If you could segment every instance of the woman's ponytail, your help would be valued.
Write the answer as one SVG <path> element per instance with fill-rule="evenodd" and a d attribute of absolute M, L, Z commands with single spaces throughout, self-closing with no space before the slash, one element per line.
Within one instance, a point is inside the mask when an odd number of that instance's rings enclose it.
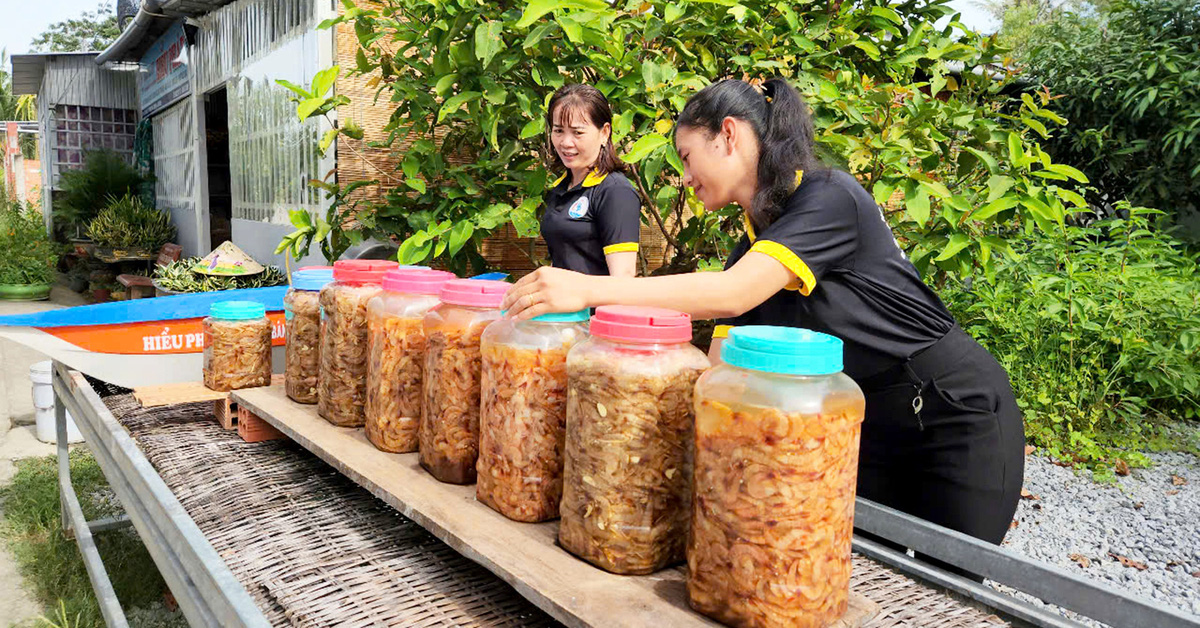
<path fill-rule="evenodd" d="M 723 80 L 705 87 L 688 101 L 678 119 L 677 125 L 706 129 L 711 134 L 719 133 L 724 118 L 731 117 L 747 121 L 754 131 L 759 143 L 756 192 L 752 207 L 746 208 L 756 231 L 761 232 L 781 215 L 785 202 L 794 190 L 797 170 L 814 170 L 820 167 L 814 155 L 812 121 L 806 104 L 798 91 L 783 79 L 774 78 L 765 82 L 760 91 L 748 83 L 738 80 Z"/>
<path fill-rule="evenodd" d="M 812 169 L 813 155 L 813 127 L 806 103 L 796 89 L 782 79 L 774 78 L 763 83 L 763 92 L 767 107 L 765 130 L 759 135 L 759 155 L 757 171 L 757 186 L 751 217 L 758 229 L 763 229 L 779 217 L 785 203 L 796 187 L 796 170 Z"/>

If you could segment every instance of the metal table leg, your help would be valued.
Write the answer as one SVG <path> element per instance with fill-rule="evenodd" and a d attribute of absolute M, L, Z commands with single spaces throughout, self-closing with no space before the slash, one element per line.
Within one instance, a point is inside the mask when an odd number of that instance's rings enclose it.
<path fill-rule="evenodd" d="M 71 480 L 65 404 L 56 398 L 56 421 L 58 476 L 64 528 L 72 532 L 82 555 L 88 575 L 107 626 L 111 628 L 128 628 L 128 623 L 92 537 L 92 524 L 86 520 Z M 113 524 L 98 521 L 96 531 L 113 528 Z M 128 524 L 128 517 L 123 523 Z"/>

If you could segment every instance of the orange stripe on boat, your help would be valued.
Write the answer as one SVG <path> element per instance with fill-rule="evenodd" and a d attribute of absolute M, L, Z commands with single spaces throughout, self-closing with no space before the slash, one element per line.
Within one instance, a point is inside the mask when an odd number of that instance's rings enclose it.
<path fill-rule="evenodd" d="M 40 330 L 85 350 L 97 353 L 140 355 L 198 353 L 203 351 L 204 336 L 202 318 L 101 325 L 58 327 L 44 327 Z M 267 313 L 272 325 L 272 344 L 279 347 L 285 344 L 285 320 L 284 311 Z"/>

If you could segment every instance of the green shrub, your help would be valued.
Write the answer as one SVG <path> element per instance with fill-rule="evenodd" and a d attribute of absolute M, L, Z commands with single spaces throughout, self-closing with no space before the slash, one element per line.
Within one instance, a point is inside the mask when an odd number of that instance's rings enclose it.
<path fill-rule="evenodd" d="M 1017 256 L 1000 260 L 989 278 L 978 278 L 968 288 L 955 282 L 942 295 L 965 329 L 993 352 L 1009 373 L 1025 415 L 1028 439 L 1066 460 L 1091 464 L 1123 460 L 1136 463 L 1142 461 L 1136 451 L 1171 437 L 1178 428 L 1195 432 L 1200 414 L 1200 278 L 1196 274 L 1197 258 L 1167 235 L 1148 229 L 1148 217 L 1159 212 L 1120 204 L 1118 210 L 1127 217 L 1035 235 L 1016 245 Z M 1176 445 L 1196 445 L 1194 433 Z"/>
<path fill-rule="evenodd" d="M 1045 85 L 1056 96 L 1055 109 L 1071 123 L 1045 145 L 1055 159 L 1078 165 L 1097 186 L 1094 201 L 1111 203 L 1113 199 L 1127 199 L 1136 204 L 1161 208 L 1178 221 L 1200 213 L 1200 3 L 1196 0 L 1120 0 L 1100 4 L 1099 12 L 1057 14 L 1035 30 L 1021 60 L 1029 77 Z M 1200 240 L 1200 229 L 1191 234 Z"/>
<path fill-rule="evenodd" d="M 156 251 L 163 245 L 174 239 L 176 232 L 169 213 L 150 206 L 144 205 L 140 198 L 132 195 L 125 195 L 120 197 L 110 199 L 106 206 L 88 225 L 87 234 L 97 245 L 121 249 L 141 248 Z"/>
<path fill-rule="evenodd" d="M 594 83 L 614 104 L 614 144 L 634 169 L 631 177 L 643 198 L 644 222 L 662 231 L 678 270 L 719 265 L 740 231 L 737 207 L 704 212 L 681 183 L 682 164 L 671 143 L 673 121 L 689 97 L 712 80 L 729 77 L 757 80 L 777 75 L 789 78 L 802 90 L 814 110 L 818 143 L 830 163 L 853 173 L 883 202 L 899 191 L 905 202 L 887 215 L 918 267 L 932 274 L 961 273 L 990 264 L 992 252 L 1007 246 L 996 230 L 1014 219 L 1051 227 L 1084 202 L 1073 188 L 1085 179 L 1076 169 L 1053 162 L 1037 143 L 1060 118 L 1046 108 L 1045 94 L 1010 103 L 1000 90 L 1009 77 L 993 75 L 1004 50 L 958 23 L 947 0 L 895 4 L 883 0 L 802 4 L 761 0 L 710 0 L 705 2 L 572 0 L 567 2 L 483 3 L 464 1 L 385 0 L 357 6 L 347 0 L 345 14 L 322 25 L 352 25 L 360 43 L 353 72 L 370 75 L 379 101 L 396 105 L 380 146 L 403 152 L 402 167 L 383 169 L 379 183 L 387 192 L 382 202 L 349 196 L 340 185 L 318 182 L 335 202 L 330 214 L 315 222 L 304 211 L 292 214 L 296 230 L 279 245 L 298 257 L 317 241 L 327 255 L 341 253 L 348 238 L 378 235 L 401 238 L 400 261 L 414 263 L 435 258 L 455 270 L 483 265 L 477 249 L 483 237 L 511 222 L 520 235 L 537 235 L 537 217 L 549 176 L 543 164 L 545 102 L 564 82 Z M 319 72 L 307 88 L 279 81 L 294 92 L 300 118 L 322 115 L 348 102 L 345 95 L 330 95 L 338 67 Z M 338 134 L 362 139 L 364 130 L 345 114 L 321 142 L 326 149 Z M 949 16 L 944 29 L 932 25 Z"/>
<path fill-rule="evenodd" d="M 129 195 L 138 196 L 152 179 L 144 176 L 117 153 L 107 150 L 88 152 L 82 168 L 62 171 L 53 194 L 53 216 L 57 229 L 85 229 L 94 217 L 109 204 L 110 199 Z"/>
<path fill-rule="evenodd" d="M 0 270 L 0 284 L 41 284 L 54 282 L 57 261 L 56 246 L 50 241 L 41 213 L 33 208 L 14 201 L 0 204 Z"/>

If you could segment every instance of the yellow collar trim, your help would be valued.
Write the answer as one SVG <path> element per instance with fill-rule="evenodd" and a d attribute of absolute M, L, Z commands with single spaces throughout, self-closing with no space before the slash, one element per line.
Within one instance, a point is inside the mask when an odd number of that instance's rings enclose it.
<path fill-rule="evenodd" d="M 598 171 L 594 170 L 587 175 L 582 183 L 582 187 L 593 187 L 603 182 L 608 175 L 607 174 L 600 174 Z M 570 172 L 568 171 L 560 176 L 551 184 L 551 188 L 556 187 L 564 181 L 569 176 Z"/>
<path fill-rule="evenodd" d="M 755 242 L 757 238 L 754 230 L 752 222 L 749 217 L 748 213 L 744 210 L 743 215 L 743 219 L 745 231 L 751 243 Z M 802 169 L 795 170 L 795 187 L 798 188 L 802 182 L 804 173 Z"/>
<path fill-rule="evenodd" d="M 592 187 L 598 185 L 604 181 L 608 175 L 606 173 L 601 175 L 598 171 L 594 170 L 587 175 L 582 183 L 582 187 Z"/>

